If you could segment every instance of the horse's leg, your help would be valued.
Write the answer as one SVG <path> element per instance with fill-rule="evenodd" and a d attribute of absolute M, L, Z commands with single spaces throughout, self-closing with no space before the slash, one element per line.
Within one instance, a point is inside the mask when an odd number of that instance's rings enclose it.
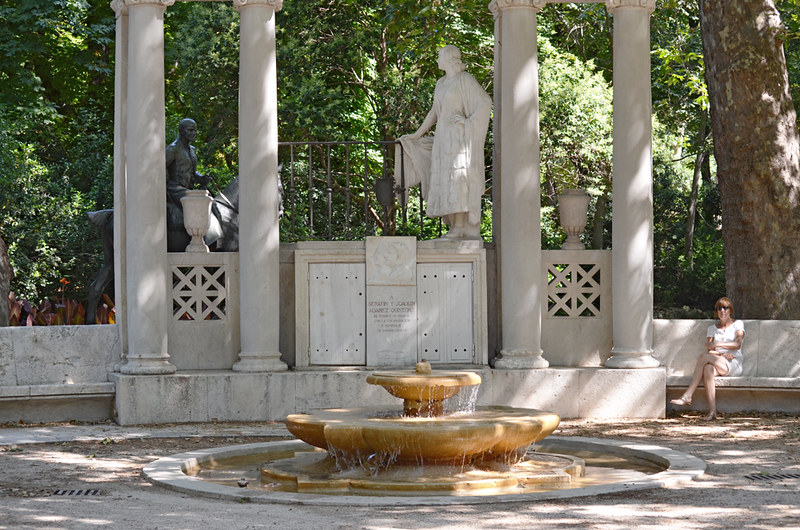
<path fill-rule="evenodd" d="M 86 321 L 87 324 L 96 324 L 96 313 L 99 300 L 106 288 L 113 279 L 113 262 L 110 264 L 107 263 L 103 265 L 95 279 L 89 287 L 88 302 Z"/>

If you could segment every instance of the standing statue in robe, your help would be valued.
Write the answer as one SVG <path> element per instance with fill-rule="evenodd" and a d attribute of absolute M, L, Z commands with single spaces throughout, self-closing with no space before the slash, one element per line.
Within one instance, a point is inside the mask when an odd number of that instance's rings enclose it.
<path fill-rule="evenodd" d="M 481 197 L 485 191 L 484 146 L 491 110 L 492 100 L 472 75 L 466 72 L 458 48 L 450 44 L 439 49 L 437 66 L 446 73 L 436 83 L 432 108 L 417 131 L 399 138 L 403 148 L 406 186 L 420 183 L 426 204 L 427 217 L 442 217 L 450 228 L 444 237 L 451 239 L 480 239 Z M 435 125 L 436 129 L 433 138 L 422 136 Z"/>

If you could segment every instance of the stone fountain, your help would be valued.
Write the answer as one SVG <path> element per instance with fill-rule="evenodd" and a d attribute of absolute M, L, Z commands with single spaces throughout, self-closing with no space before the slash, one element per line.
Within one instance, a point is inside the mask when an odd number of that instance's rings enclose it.
<path fill-rule="evenodd" d="M 287 416 L 287 428 L 300 439 L 229 446 L 189 452 L 160 459 L 147 465 L 142 472 L 150 481 L 181 492 L 251 502 L 356 506 L 488 503 L 573 497 L 660 487 L 689 481 L 702 474 L 706 464 L 693 457 L 665 448 L 622 441 L 551 437 L 538 445 L 539 451 L 531 451 L 530 446 L 553 432 L 561 420 L 555 413 L 502 406 L 477 407 L 473 411 L 446 413 L 443 403 L 467 387 L 479 385 L 481 377 L 471 372 L 435 372 L 424 362 L 414 371 L 375 372 L 367 378 L 368 383 L 381 385 L 404 400 L 403 411 L 372 408 L 323 410 Z"/>
<path fill-rule="evenodd" d="M 463 387 L 479 385 L 482 378 L 473 372 L 431 370 L 429 364 L 423 361 L 412 371 L 378 371 L 368 376 L 367 383 L 381 385 L 393 395 L 404 400 L 403 411 L 388 411 L 375 408 L 329 409 L 287 416 L 287 429 L 298 438 L 327 453 L 308 453 L 266 463 L 262 467 L 262 478 L 287 484 L 297 491 L 378 491 L 382 494 L 402 494 L 426 492 L 467 492 L 476 490 L 514 488 L 537 484 L 569 484 L 571 477 L 583 475 L 583 464 L 580 459 L 558 455 L 537 455 L 529 452 L 530 445 L 553 433 L 560 421 L 559 416 L 550 412 L 501 406 L 477 407 L 474 411 L 445 414 L 443 402 L 459 393 Z"/>

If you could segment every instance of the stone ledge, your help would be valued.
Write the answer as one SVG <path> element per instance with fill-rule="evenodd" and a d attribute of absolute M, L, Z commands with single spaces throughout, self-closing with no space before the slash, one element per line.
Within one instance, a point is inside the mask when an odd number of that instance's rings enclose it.
<path fill-rule="evenodd" d="M 7 386 L 0 386 L 0 400 L 11 400 L 41 398 L 50 398 L 62 396 L 72 397 L 73 396 L 86 396 L 103 395 L 114 396 L 115 392 L 115 385 L 112 381 L 102 383 L 53 384 L 37 385 Z"/>
<path fill-rule="evenodd" d="M 800 378 L 794 377 L 769 377 L 747 376 L 742 376 L 738 377 L 719 377 L 715 378 L 715 386 L 718 388 L 743 388 L 766 389 L 800 389 Z M 691 377 L 687 376 L 667 376 L 667 387 L 687 387 L 691 381 Z"/>
<path fill-rule="evenodd" d="M 113 419 L 113 404 L 115 400 L 115 384 L 110 382 L 98 383 L 55 384 L 35 385 L 0 386 L 0 423 L 7 422 L 39 423 L 46 422 L 79 421 L 105 421 Z"/>

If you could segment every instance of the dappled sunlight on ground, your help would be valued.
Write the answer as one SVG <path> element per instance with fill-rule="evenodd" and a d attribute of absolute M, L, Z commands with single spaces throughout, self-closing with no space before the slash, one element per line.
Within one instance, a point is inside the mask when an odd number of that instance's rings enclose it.
<path fill-rule="evenodd" d="M 111 425 L 106 440 L 0 447 L 0 527 L 94 528 L 104 526 L 122 528 L 239 528 L 426 529 L 570 527 L 581 528 L 742 528 L 771 529 L 781 527 L 800 527 L 800 479 L 757 481 L 746 478 L 752 475 L 800 471 L 800 420 L 790 415 L 725 414 L 717 422 L 705 422 L 701 412 L 686 412 L 655 420 L 563 420 L 555 435 L 614 439 L 667 447 L 696 456 L 707 463 L 706 474 L 689 483 L 660 489 L 570 499 L 485 505 L 380 507 L 261 505 L 192 497 L 146 483 L 140 469 L 154 459 L 200 448 L 274 440 L 278 437 L 238 436 L 181 437 L 130 441 L 116 436 L 120 430 Z M 70 499 L 52 495 L 55 488 L 100 488 L 98 497 Z M 207 425 L 208 434 L 225 431 L 225 425 Z M 249 432 L 260 430 L 260 426 L 252 423 Z"/>

